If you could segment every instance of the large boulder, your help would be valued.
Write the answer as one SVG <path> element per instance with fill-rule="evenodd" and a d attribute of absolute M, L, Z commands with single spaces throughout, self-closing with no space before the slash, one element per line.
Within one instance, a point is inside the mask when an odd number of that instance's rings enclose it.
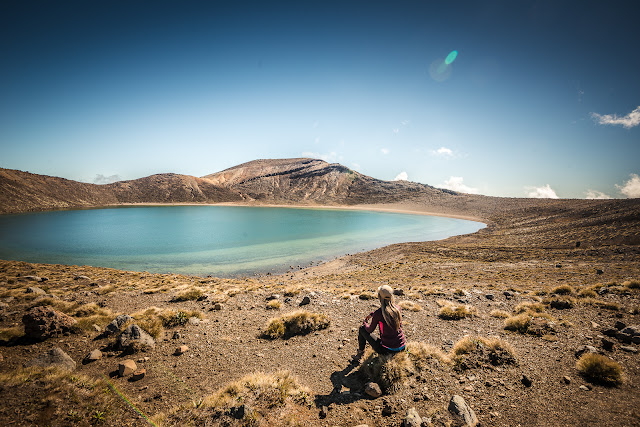
<path fill-rule="evenodd" d="M 71 357 L 58 347 L 55 347 L 39 355 L 25 364 L 26 367 L 33 366 L 47 367 L 56 366 L 71 371 L 75 370 L 76 364 Z"/>
<path fill-rule="evenodd" d="M 140 351 L 144 351 L 155 348 L 155 340 L 145 331 L 136 324 L 131 324 L 119 335 L 116 341 L 116 348 L 125 352 L 132 353 Z"/>
<path fill-rule="evenodd" d="M 31 309 L 23 316 L 22 320 L 25 330 L 25 336 L 32 339 L 41 340 L 69 332 L 73 326 L 77 321 L 73 318 L 61 312 L 57 311 L 50 307 L 45 307 L 39 306 Z"/>
<path fill-rule="evenodd" d="M 466 426 L 474 427 L 478 424 L 478 420 L 473 410 L 468 406 L 466 402 L 461 396 L 457 395 L 453 395 L 449 402 L 448 409 L 450 412 L 462 419 Z"/>
<path fill-rule="evenodd" d="M 106 326 L 104 333 L 106 335 L 112 335 L 117 334 L 124 325 L 128 322 L 132 320 L 131 316 L 124 314 L 119 315 Z"/>

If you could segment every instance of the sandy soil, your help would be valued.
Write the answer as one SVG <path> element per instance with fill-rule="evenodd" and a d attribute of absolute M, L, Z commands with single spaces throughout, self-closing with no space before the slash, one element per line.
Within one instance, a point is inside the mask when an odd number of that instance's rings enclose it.
<path fill-rule="evenodd" d="M 484 425 L 508 426 L 557 425 L 640 425 L 640 354 L 621 349 L 626 344 L 616 341 L 609 352 L 602 347 L 603 331 L 619 322 L 640 325 L 640 291 L 630 284 L 640 280 L 640 219 L 638 204 L 579 204 L 574 209 L 555 205 L 494 210 L 491 215 L 451 210 L 447 214 L 486 222 L 488 227 L 472 235 L 454 237 L 443 241 L 401 244 L 343 257 L 328 263 L 275 276 L 223 279 L 127 272 L 103 268 L 0 262 L 0 301 L 4 301 L 0 325 L 3 331 L 18 330 L 12 338 L 7 331 L 1 341 L 0 374 L 17 375 L 24 363 L 45 350 L 58 345 L 79 364 L 74 374 L 98 381 L 105 376 L 131 404 L 117 397 L 107 402 L 83 399 L 76 380 L 68 389 L 53 386 L 45 379 L 27 380 L 14 384 L 4 376 L 0 383 L 4 398 L 0 407 L 1 425 L 80 425 L 84 424 L 143 425 L 147 423 L 131 407 L 150 417 L 177 408 L 195 408 L 196 403 L 229 382 L 256 371 L 290 370 L 313 394 L 312 406 L 299 408 L 286 422 L 310 425 L 400 425 L 407 409 L 414 406 L 422 416 L 430 415 L 435 426 L 456 422 L 445 409 L 452 394 L 462 395 Z M 417 311 L 404 308 L 404 329 L 409 341 L 422 341 L 446 351 L 466 335 L 500 338 L 514 346 L 517 365 L 477 367 L 463 371 L 439 364 L 410 377 L 397 392 L 373 399 L 362 393 L 365 381 L 348 361 L 356 346 L 356 330 L 365 315 L 377 307 L 376 299 L 366 299 L 379 285 L 387 283 L 404 292 L 398 303 L 412 303 Z M 39 298 L 24 292 L 28 286 L 39 286 L 69 305 L 95 303 L 114 314 L 133 314 L 152 307 L 201 312 L 201 321 L 164 329 L 154 350 L 130 356 L 107 350 L 103 359 L 84 365 L 80 363 L 91 349 L 104 349 L 114 338 L 102 338 L 94 328 L 40 342 L 31 342 L 20 337 L 21 317 Z M 269 319 L 295 310 L 306 295 L 311 299 L 304 309 L 329 316 L 329 328 L 283 340 L 270 340 L 261 336 Z M 620 364 L 625 376 L 621 386 L 609 387 L 588 382 L 576 371 L 575 349 L 588 344 Z M 542 336 L 506 331 L 503 319 L 490 315 L 496 308 L 513 315 L 518 304 L 542 302 L 554 328 Z M 109 376 L 126 357 L 132 357 L 147 370 L 146 376 L 139 381 Z M 459 320 L 446 320 L 438 316 L 440 299 L 474 308 L 476 315 Z M 423 203 L 398 204 L 356 207 L 443 215 Z M 207 296 L 206 300 L 171 302 L 176 294 L 197 287 Z M 574 305 L 567 309 L 550 308 L 550 300 L 570 297 Z M 282 304 L 279 310 L 267 309 L 267 297 L 277 295 Z M 563 297 L 552 293 L 559 285 L 568 285 L 572 294 Z M 30 274 L 49 278 L 45 283 L 34 283 L 23 279 Z M 190 351 L 175 357 L 175 348 L 185 343 Z M 521 382 L 523 374 L 533 381 L 529 388 Z M 326 419 L 318 414 L 324 405 L 328 408 Z M 223 422 L 211 417 L 212 426 Z M 73 279 L 81 274 L 89 279 Z"/>

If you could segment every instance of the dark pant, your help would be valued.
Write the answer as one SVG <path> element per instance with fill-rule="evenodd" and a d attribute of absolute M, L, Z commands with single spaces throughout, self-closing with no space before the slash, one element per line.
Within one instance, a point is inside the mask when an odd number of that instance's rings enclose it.
<path fill-rule="evenodd" d="M 362 351 L 364 350 L 367 342 L 369 343 L 374 351 L 380 354 L 385 354 L 394 353 L 393 351 L 386 348 L 382 346 L 380 338 L 374 339 L 369 332 L 367 332 L 364 326 L 360 326 L 358 336 L 359 350 Z"/>

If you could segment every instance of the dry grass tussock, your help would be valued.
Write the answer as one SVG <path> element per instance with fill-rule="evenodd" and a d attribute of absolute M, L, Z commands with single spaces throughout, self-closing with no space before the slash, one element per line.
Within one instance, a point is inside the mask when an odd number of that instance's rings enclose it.
<path fill-rule="evenodd" d="M 193 407 L 177 407 L 167 414 L 160 414 L 152 420 L 160 425 L 219 425 L 279 425 L 303 425 L 311 414 L 310 408 L 313 400 L 313 396 L 310 390 L 300 384 L 299 380 L 288 371 L 280 371 L 273 373 L 252 373 L 234 382 L 227 384 L 211 395 L 193 404 Z"/>
<path fill-rule="evenodd" d="M 519 314 L 525 312 L 530 312 L 541 313 L 545 311 L 545 305 L 539 302 L 523 302 L 519 304 L 514 308 L 514 314 Z"/>
<path fill-rule="evenodd" d="M 171 302 L 191 301 L 196 300 L 201 297 L 204 293 L 202 289 L 197 287 L 193 287 L 191 288 L 185 289 L 175 295 L 171 300 Z"/>
<path fill-rule="evenodd" d="M 640 281 L 638 280 L 629 280 L 631 281 L 626 281 L 622 283 L 622 286 L 630 290 L 640 290 Z"/>
<path fill-rule="evenodd" d="M 161 309 L 154 306 L 145 310 L 132 314 L 135 323 L 155 338 L 159 338 L 165 327 L 169 328 L 186 324 L 191 317 L 203 318 L 202 312 L 187 310 Z"/>
<path fill-rule="evenodd" d="M 23 336 L 24 334 L 24 327 L 20 326 L 16 326 L 14 327 L 4 328 L 0 328 L 0 341 L 3 341 L 7 342 L 12 341 Z"/>
<path fill-rule="evenodd" d="M 274 299 L 266 303 L 266 309 L 276 310 L 280 309 L 282 304 L 281 303 L 279 300 Z"/>
<path fill-rule="evenodd" d="M 591 382 L 611 386 L 616 386 L 622 384 L 623 380 L 623 374 L 622 369 L 618 363 L 606 356 L 594 353 L 584 353 L 576 363 L 576 368 L 584 378 Z"/>
<path fill-rule="evenodd" d="M 553 324 L 554 320 L 548 313 L 537 313 L 528 311 L 523 313 L 522 313 L 506 318 L 504 322 L 504 329 L 530 335 L 542 336 L 554 330 Z"/>
<path fill-rule="evenodd" d="M 617 311 L 621 308 L 619 304 L 615 302 L 607 301 L 589 297 L 579 301 L 583 304 L 587 305 L 591 305 L 599 308 L 608 310 Z"/>
<path fill-rule="evenodd" d="M 561 295 L 570 295 L 574 293 L 574 288 L 568 285 L 564 284 L 553 288 L 551 291 L 552 294 Z"/>
<path fill-rule="evenodd" d="M 269 338 L 273 339 L 280 338 L 285 338 L 296 335 L 304 335 L 313 331 L 327 328 L 330 322 L 329 318 L 326 315 L 314 313 L 304 310 L 298 310 L 278 317 L 270 319 L 267 325 L 264 335 Z"/>
<path fill-rule="evenodd" d="M 495 309 L 490 312 L 490 316 L 496 318 L 500 318 L 504 319 L 510 317 L 510 314 L 506 311 L 498 309 Z"/>
<path fill-rule="evenodd" d="M 418 304 L 414 302 L 405 300 L 398 302 L 398 304 L 403 310 L 414 311 L 412 312 L 417 312 L 422 310 L 422 307 Z"/>
<path fill-rule="evenodd" d="M 422 342 L 408 342 L 406 346 L 406 350 L 395 354 L 380 355 L 367 348 L 364 361 L 360 367 L 359 372 L 371 381 L 378 383 L 383 390 L 392 393 L 399 390 L 410 376 L 431 367 L 449 367 L 452 363 L 448 356 L 436 347 Z"/>
<path fill-rule="evenodd" d="M 517 359 L 514 351 L 511 345 L 505 341 L 498 338 L 492 338 L 465 336 L 455 344 L 451 351 L 450 356 L 454 363 L 456 369 L 461 370 L 485 366 L 489 364 L 494 365 L 517 364 Z"/>
<path fill-rule="evenodd" d="M 475 308 L 469 305 L 457 305 L 450 301 L 442 300 L 438 300 L 437 302 L 441 307 L 438 314 L 439 317 L 446 320 L 457 320 L 465 318 L 474 316 L 476 312 Z"/>

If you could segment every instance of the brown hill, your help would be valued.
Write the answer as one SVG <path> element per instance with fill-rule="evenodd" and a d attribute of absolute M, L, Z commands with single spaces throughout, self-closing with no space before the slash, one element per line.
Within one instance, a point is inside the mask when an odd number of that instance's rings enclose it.
<path fill-rule="evenodd" d="M 0 169 L 0 213 L 14 213 L 57 209 L 86 208 L 113 205 L 121 203 L 171 203 L 206 202 L 211 203 L 237 201 L 242 201 L 242 196 L 235 191 L 217 186 L 204 179 L 191 176 L 174 174 L 159 174 L 135 180 L 124 181 L 106 185 L 89 184 L 60 178 L 7 169 Z"/>
<path fill-rule="evenodd" d="M 457 193 L 446 190 L 437 189 L 427 185 L 405 181 L 383 181 L 359 173 L 339 164 L 331 164 L 321 160 L 306 158 L 296 158 L 292 159 L 264 160 L 251 161 L 204 177 L 214 183 L 240 192 L 255 200 L 274 203 L 345 204 L 350 205 L 366 203 L 386 203 L 413 198 L 417 196 L 452 194 Z"/>

